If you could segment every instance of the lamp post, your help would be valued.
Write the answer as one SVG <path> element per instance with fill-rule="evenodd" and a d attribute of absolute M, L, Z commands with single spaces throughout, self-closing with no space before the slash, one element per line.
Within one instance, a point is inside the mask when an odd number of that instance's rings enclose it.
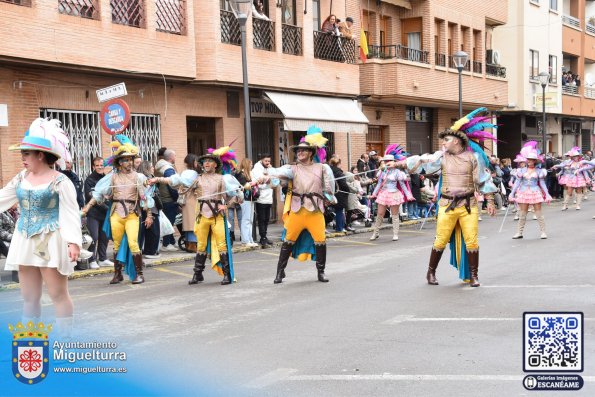
<path fill-rule="evenodd" d="M 462 51 L 457 51 L 453 56 L 453 62 L 454 62 L 459 74 L 459 118 L 462 118 L 463 113 L 462 110 L 462 71 L 467 63 L 468 61 L 468 54 Z"/>
<path fill-rule="evenodd" d="M 547 152 L 546 143 L 546 116 L 545 105 L 546 101 L 545 96 L 545 90 L 548 84 L 549 79 L 550 75 L 546 72 L 542 72 L 538 75 L 542 90 L 542 152 L 545 157 Z"/>
<path fill-rule="evenodd" d="M 246 158 L 252 158 L 252 141 L 251 130 L 249 94 L 247 66 L 246 45 L 246 23 L 252 8 L 252 0 L 233 0 L 229 2 L 240 25 L 241 35 L 242 66 L 243 76 L 243 88 L 245 123 Z"/>

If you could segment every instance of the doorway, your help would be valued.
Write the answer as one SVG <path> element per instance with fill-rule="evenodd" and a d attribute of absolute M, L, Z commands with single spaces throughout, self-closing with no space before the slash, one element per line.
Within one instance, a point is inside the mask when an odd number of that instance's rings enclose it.
<path fill-rule="evenodd" d="M 215 126 L 216 120 L 215 118 L 195 117 L 187 117 L 187 149 L 188 153 L 192 153 L 200 156 L 206 153 L 209 148 L 216 148 L 216 135 Z"/>

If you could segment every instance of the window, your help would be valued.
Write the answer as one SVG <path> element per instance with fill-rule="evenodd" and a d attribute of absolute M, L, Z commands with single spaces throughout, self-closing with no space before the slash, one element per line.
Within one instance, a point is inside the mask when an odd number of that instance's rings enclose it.
<path fill-rule="evenodd" d="M 548 73 L 550 74 L 549 83 L 556 84 L 557 84 L 557 57 L 552 55 L 549 55 L 549 62 L 548 69 L 549 67 Z"/>
<path fill-rule="evenodd" d="M 550 10 L 557 11 L 558 11 L 558 0 L 549 0 L 549 6 Z"/>
<path fill-rule="evenodd" d="M 313 25 L 314 30 L 320 31 L 321 27 L 320 6 L 320 0 L 312 0 L 313 23 Z"/>
<path fill-rule="evenodd" d="M 282 7 L 282 23 L 297 26 L 296 13 L 296 0 L 283 0 Z"/>
<path fill-rule="evenodd" d="M 416 107 L 412 107 L 408 106 L 406 109 L 406 121 L 416 121 L 427 122 L 431 121 L 432 112 L 430 108 Z"/>
<path fill-rule="evenodd" d="M 529 77 L 532 81 L 538 79 L 539 71 L 539 52 L 535 50 L 530 50 L 530 70 Z"/>
<path fill-rule="evenodd" d="M 144 5 L 143 0 L 110 0 L 112 15 L 112 22 L 115 23 L 140 28 L 144 27 Z"/>
<path fill-rule="evenodd" d="M 47 117 L 60 120 L 62 128 L 68 137 L 70 142 L 70 146 L 69 150 L 73 159 L 73 170 L 83 181 L 92 171 L 92 159 L 98 156 L 102 156 L 101 149 L 101 130 L 99 116 L 99 112 L 85 111 L 76 111 L 52 109 L 40 109 L 40 117 L 46 118 Z"/>
<path fill-rule="evenodd" d="M 157 152 L 161 145 L 160 122 L 160 116 L 152 114 L 131 114 L 130 124 L 123 134 L 129 137 L 138 148 L 140 154 L 144 160 L 148 160 L 154 164 L 157 162 Z"/>
<path fill-rule="evenodd" d="M 58 9 L 59 13 L 67 15 L 75 16 L 84 18 L 95 19 L 99 19 L 99 12 L 96 0 L 59 0 Z"/>
<path fill-rule="evenodd" d="M 156 8 L 157 24 L 157 31 L 180 35 L 185 34 L 185 0 L 156 0 L 155 4 Z"/>

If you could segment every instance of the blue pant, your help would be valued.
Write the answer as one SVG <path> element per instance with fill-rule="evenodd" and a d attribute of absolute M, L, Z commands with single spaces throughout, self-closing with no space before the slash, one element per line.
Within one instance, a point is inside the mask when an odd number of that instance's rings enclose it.
<path fill-rule="evenodd" d="M 241 242 L 245 244 L 248 243 L 254 243 L 252 236 L 253 222 L 253 205 L 251 201 L 245 200 L 241 205 L 241 225 L 240 229 L 241 235 Z"/>
<path fill-rule="evenodd" d="M 335 230 L 338 231 L 344 231 L 345 229 L 345 222 L 346 224 L 344 208 L 342 207 L 335 207 L 335 224 L 336 222 Z"/>
<path fill-rule="evenodd" d="M 229 229 L 230 233 L 234 233 L 235 222 L 235 218 L 237 218 L 239 227 L 240 227 L 240 231 L 241 233 L 241 228 L 242 210 L 240 206 L 239 205 L 237 206 L 228 208 L 228 220 L 230 225 Z M 235 217 L 234 215 L 235 212 Z"/>
<path fill-rule="evenodd" d="M 179 210 L 177 202 L 170 202 L 168 203 L 163 203 L 163 211 L 166 216 L 171 223 L 174 224 L 176 216 Z M 163 246 L 174 245 L 175 247 L 176 242 L 173 234 L 163 236 Z"/>

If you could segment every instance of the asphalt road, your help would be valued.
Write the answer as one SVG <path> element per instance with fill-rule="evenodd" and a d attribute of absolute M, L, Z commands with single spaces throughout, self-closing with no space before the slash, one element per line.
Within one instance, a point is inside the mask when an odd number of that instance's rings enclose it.
<path fill-rule="evenodd" d="M 187 394 L 208 394 L 270 396 L 494 396 L 539 395 L 523 389 L 522 316 L 525 311 L 584 311 L 584 389 L 572 395 L 595 395 L 595 287 L 593 262 L 595 234 L 595 194 L 579 210 L 560 211 L 560 204 L 552 204 L 545 212 L 549 239 L 540 240 L 537 221 L 528 220 L 524 240 L 511 240 L 517 226 L 510 213 L 500 234 L 503 212 L 480 223 L 480 288 L 472 288 L 458 280 L 455 270 L 447 263 L 448 248 L 437 272 L 440 286 L 428 286 L 424 280 L 435 225 L 429 222 L 421 232 L 419 226 L 402 228 L 399 242 L 390 242 L 391 232 L 384 229 L 379 240 L 368 242 L 369 233 L 329 241 L 327 272 L 330 283 L 318 283 L 313 263 L 290 262 L 282 285 L 273 284 L 279 248 L 239 254 L 235 257 L 237 285 L 219 286 L 220 277 L 208 269 L 204 284 L 188 286 L 192 266 L 191 262 L 148 269 L 145 285 L 108 285 L 109 277 L 102 276 L 70 281 L 70 291 L 75 300 L 79 337 L 122 340 L 133 350 L 143 352 L 143 359 L 175 369 L 193 386 Z M 0 314 L 18 316 L 20 298 L 18 290 L 0 292 Z M 44 312 L 53 313 L 48 298 L 44 296 Z"/>

